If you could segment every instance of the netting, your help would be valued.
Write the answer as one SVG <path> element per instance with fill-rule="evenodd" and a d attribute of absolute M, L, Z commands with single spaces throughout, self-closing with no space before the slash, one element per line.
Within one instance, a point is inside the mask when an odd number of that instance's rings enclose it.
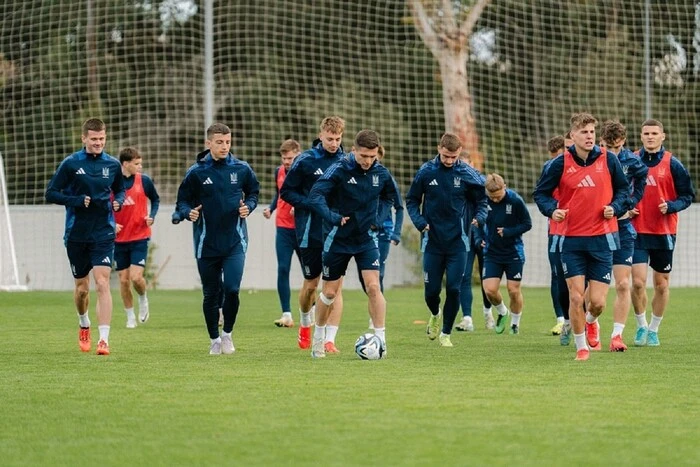
<path fill-rule="evenodd" d="M 163 204 L 173 202 L 179 180 L 203 145 L 203 132 L 210 118 L 232 126 L 233 151 L 252 165 L 262 183 L 261 200 L 270 200 L 274 188 L 273 171 L 279 160 L 277 149 L 285 138 L 295 138 L 308 148 L 324 115 L 339 114 L 347 120 L 345 147 L 349 148 L 353 135 L 364 127 L 380 131 L 387 151 L 386 162 L 405 191 L 419 164 L 434 155 L 439 137 L 447 129 L 457 131 L 475 156 L 483 156 L 483 169 L 498 172 L 528 200 L 546 157 L 546 140 L 567 130 L 570 113 L 587 109 L 601 120 L 617 118 L 627 125 L 630 145 L 637 148 L 640 123 L 649 115 L 666 124 L 666 147 L 678 155 L 690 171 L 697 188 L 700 171 L 700 1 L 609 0 L 605 1 L 418 1 L 269 0 L 213 2 L 213 115 L 206 116 L 205 0 L 56 0 L 50 1 L 6 0 L 1 8 L 0 87 L 2 94 L 0 141 L 6 162 L 9 204 L 42 204 L 45 185 L 62 158 L 80 147 L 79 127 L 86 117 L 101 117 L 108 124 L 108 151 L 115 155 L 123 145 L 136 145 L 144 155 L 144 170 L 156 180 Z"/>

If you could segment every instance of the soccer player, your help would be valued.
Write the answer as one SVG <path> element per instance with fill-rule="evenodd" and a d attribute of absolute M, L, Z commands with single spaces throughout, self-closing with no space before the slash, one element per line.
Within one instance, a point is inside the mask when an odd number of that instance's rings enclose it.
<path fill-rule="evenodd" d="M 681 162 L 663 146 L 665 136 L 663 124 L 657 120 L 650 119 L 643 122 L 641 129 L 641 138 L 643 146 L 639 153 L 640 160 L 648 167 L 647 185 L 641 201 L 633 212 L 632 223 L 638 235 L 635 242 L 632 270 L 633 291 L 632 298 L 637 327 L 634 343 L 638 346 L 659 346 L 658 330 L 670 295 L 669 287 L 678 223 L 678 212 L 688 208 L 695 196 L 695 191 L 688 172 Z M 646 314 L 647 299 L 646 288 L 648 265 L 652 267 L 654 292 L 651 305 L 652 309 L 651 323 L 647 323 Z"/>
<path fill-rule="evenodd" d="M 502 276 L 505 272 L 510 301 L 511 321 L 510 334 L 518 334 L 523 306 L 523 298 L 521 290 L 521 283 L 525 256 L 522 235 L 532 229 L 532 222 L 525 203 L 518 193 L 506 187 L 505 181 L 499 174 L 493 173 L 486 177 L 485 186 L 489 207 L 484 232 L 484 250 L 483 287 L 490 301 L 499 313 L 495 326 L 495 333 L 502 334 L 505 328 L 509 311 L 505 305 L 499 290 Z"/>
<path fill-rule="evenodd" d="M 620 249 L 613 251 L 613 265 L 612 269 L 615 282 L 616 296 L 613 308 L 613 327 L 609 350 L 613 352 L 623 352 L 628 349 L 622 338 L 623 332 L 631 304 L 631 279 L 633 256 L 636 233 L 631 223 L 630 212 L 641 201 L 645 188 L 648 169 L 635 154 L 624 146 L 626 141 L 626 128 L 618 121 L 609 120 L 603 123 L 601 131 L 601 142 L 610 154 L 617 155 L 629 184 L 629 193 L 626 210 L 618 219 L 618 225 L 620 241 Z"/>
<path fill-rule="evenodd" d="M 113 212 L 121 209 L 125 196 L 123 176 L 119 162 L 104 151 L 106 139 L 106 127 L 103 121 L 92 117 L 83 123 L 81 139 L 84 147 L 63 160 L 47 186 L 45 197 L 48 202 L 64 205 L 66 209 L 66 219 L 64 241 L 75 284 L 74 301 L 79 317 L 79 349 L 85 353 L 91 350 L 90 320 L 88 314 L 90 281 L 88 273 L 92 270 L 97 292 L 97 313 L 99 336 L 97 355 L 109 355 L 109 336 L 112 313 L 112 298 L 110 288 L 110 276 L 114 254 L 115 226 Z"/>
<path fill-rule="evenodd" d="M 298 335 L 298 344 L 301 349 L 308 349 L 311 345 L 312 308 L 314 304 L 316 292 L 322 271 L 322 254 L 324 240 L 322 234 L 322 219 L 313 213 L 309 204 L 309 195 L 313 185 L 325 172 L 331 166 L 346 156 L 341 144 L 345 125 L 344 120 L 337 116 L 328 116 L 321 121 L 319 139 L 314 141 L 313 147 L 298 156 L 290 168 L 280 191 L 280 197 L 294 207 L 295 226 L 297 239 L 300 248 L 302 269 L 304 279 L 299 295 L 300 325 Z M 326 329 L 326 352 L 337 354 L 338 350 L 334 343 L 342 314 L 342 291 L 339 289 L 333 305 Z"/>
<path fill-rule="evenodd" d="M 391 245 L 395 246 L 399 244 L 403 222 L 404 212 L 404 208 L 400 197 L 399 201 L 396 205 L 390 200 L 380 200 L 377 212 L 377 222 L 376 229 L 380 263 L 379 273 L 380 289 L 383 294 L 384 290 L 383 281 L 385 273 L 386 261 L 388 257 Z M 380 145 L 378 149 L 378 155 L 377 159 L 380 163 L 383 160 L 385 153 L 384 147 Z M 363 290 L 367 293 L 359 263 L 358 265 L 358 277 Z M 369 329 L 373 329 L 374 327 L 370 317 Z M 394 212 L 392 216 L 392 208 Z"/>
<path fill-rule="evenodd" d="M 326 326 L 332 305 L 340 289 L 342 277 L 345 273 L 350 259 L 354 258 L 361 271 L 368 299 L 368 306 L 375 333 L 385 343 L 385 323 L 386 303 L 380 286 L 379 275 L 380 264 L 377 240 L 378 218 L 377 211 L 380 203 L 390 203 L 395 206 L 401 204 L 400 195 L 395 182 L 389 171 L 377 161 L 380 142 L 379 135 L 373 130 L 362 130 L 356 135 L 351 154 L 329 168 L 313 187 L 309 195 L 309 204 L 322 219 L 326 241 L 323 246 L 323 286 L 316 307 L 316 319 L 311 354 L 313 358 L 325 358 Z"/>
<path fill-rule="evenodd" d="M 467 252 L 470 248 L 469 241 L 469 231 L 472 225 L 485 225 L 487 204 L 483 181 L 477 170 L 458 159 L 463 146 L 458 137 L 451 133 L 444 133 L 437 148 L 438 154 L 435 158 L 423 164 L 417 172 L 406 197 L 406 208 L 414 225 L 422 234 L 421 249 L 423 253 L 424 297 L 430 313 L 427 329 L 428 339 L 435 340 L 438 336 L 440 313 L 440 296 L 443 278 L 446 274 L 446 296 L 444 305 L 442 329 L 438 341 L 442 347 L 453 347 L 450 336 L 456 315 L 460 305 L 460 288 L 465 269 Z"/>
<path fill-rule="evenodd" d="M 560 270 L 561 266 L 560 253 L 558 247 L 558 241 L 560 236 L 556 229 L 564 225 L 561 223 L 554 223 L 550 218 L 548 221 L 548 258 L 550 266 L 551 276 L 550 288 L 551 298 L 556 319 L 556 325 L 549 331 L 554 335 L 561 335 L 565 324 L 568 324 L 567 331 L 571 330 L 568 316 L 568 292 L 564 303 L 560 298 L 560 290 L 567 287 L 565 281 Z M 565 137 L 558 135 L 549 140 L 547 144 L 550 160 L 563 153 L 565 146 Z M 565 344 L 568 345 L 568 339 Z"/>
<path fill-rule="evenodd" d="M 235 350 L 232 335 L 240 304 L 239 293 L 248 242 L 246 219 L 257 206 L 259 184 L 255 174 L 249 165 L 230 154 L 231 142 L 231 129 L 222 123 L 214 123 L 206 131 L 206 153 L 187 172 L 178 190 L 177 205 L 181 217 L 200 224 L 202 229 L 194 231 L 200 235 L 196 242 L 195 256 L 203 290 L 203 312 L 210 339 L 209 355 L 232 354 Z M 223 309 L 223 328 L 220 335 L 218 324 L 219 293 L 222 287 L 224 292 Z"/>
<path fill-rule="evenodd" d="M 273 323 L 279 327 L 293 327 L 294 323 L 291 311 L 290 302 L 291 293 L 289 276 L 290 274 L 292 255 L 296 252 L 298 259 L 300 255 L 295 231 L 294 210 L 291 205 L 279 197 L 279 193 L 288 172 L 294 160 L 301 152 L 301 146 L 296 140 L 288 139 L 281 144 L 280 151 L 282 165 L 276 168 L 275 173 L 276 191 L 273 199 L 269 206 L 263 210 L 263 215 L 266 219 L 270 218 L 273 212 L 277 212 L 275 221 L 276 229 L 275 242 L 277 262 L 277 290 L 282 311 L 282 316 Z"/>
<path fill-rule="evenodd" d="M 138 295 L 139 307 L 139 320 L 144 324 L 149 318 L 149 305 L 146 290 L 147 286 L 144 275 L 152 226 L 159 207 L 159 196 L 151 178 L 142 173 L 142 156 L 136 148 L 128 147 L 121 150 L 119 156 L 126 191 L 124 203 L 121 210 L 115 214 L 116 234 L 114 258 L 120 282 L 120 291 L 127 319 L 126 328 L 135 328 L 137 324 L 133 303 L 132 284 Z"/>
<path fill-rule="evenodd" d="M 619 160 L 595 144 L 597 120 L 589 113 L 576 113 L 571 118 L 571 136 L 574 143 L 561 155 L 546 163 L 532 195 L 541 213 L 557 222 L 565 222 L 561 247 L 561 259 L 569 293 L 569 311 L 576 347 L 576 360 L 587 360 L 590 355 L 590 349 L 600 350 L 598 317 L 604 308 L 612 270 L 612 251 L 620 247 L 616 217 L 625 212 L 628 193 L 628 184 Z M 588 294 L 588 313 L 584 313 L 584 293 Z M 589 287 L 586 293 L 586 279 Z"/>
<path fill-rule="evenodd" d="M 492 306 L 482 286 L 483 257 L 483 235 L 482 228 L 475 227 L 470 229 L 469 238 L 470 248 L 467 252 L 467 259 L 465 269 L 460 288 L 460 303 L 463 315 L 462 320 L 454 327 L 458 331 L 464 331 L 473 332 L 474 328 L 472 316 L 473 291 L 472 290 L 472 275 L 475 257 L 478 262 L 479 283 L 482 297 L 482 310 L 484 318 L 485 326 L 487 330 L 494 329 L 495 323 L 491 308 Z M 462 150 L 460 154 L 460 159 L 464 162 L 473 167 L 470 155 L 466 150 Z M 480 174 L 481 178 L 485 181 L 485 178 Z"/>

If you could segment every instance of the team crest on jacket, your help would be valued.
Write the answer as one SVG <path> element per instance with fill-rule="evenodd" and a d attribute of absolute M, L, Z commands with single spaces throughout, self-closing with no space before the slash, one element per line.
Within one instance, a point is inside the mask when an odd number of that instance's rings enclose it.
<path fill-rule="evenodd" d="M 512 205 L 510 204 L 506 204 L 506 214 L 508 215 L 512 214 Z"/>
<path fill-rule="evenodd" d="M 378 187 L 379 185 L 379 176 L 377 175 L 373 175 L 372 178 L 372 186 L 374 187 Z"/>
<path fill-rule="evenodd" d="M 233 184 L 237 184 L 237 173 L 231 173 L 230 176 L 230 183 Z"/>
<path fill-rule="evenodd" d="M 102 169 L 102 177 L 106 179 L 109 178 L 109 168 L 107 167 L 103 168 Z"/>
<path fill-rule="evenodd" d="M 458 177 L 454 177 L 453 181 L 454 187 L 460 187 L 461 185 L 461 179 Z"/>

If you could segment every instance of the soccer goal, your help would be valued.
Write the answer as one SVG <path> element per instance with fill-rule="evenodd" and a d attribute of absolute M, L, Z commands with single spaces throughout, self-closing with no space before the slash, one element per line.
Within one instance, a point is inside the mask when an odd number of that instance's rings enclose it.
<path fill-rule="evenodd" d="M 0 154 L 0 261 L 0 291 L 23 291 L 28 290 L 26 286 L 20 284 L 18 268 L 8 199 L 4 165 L 2 154 Z"/>

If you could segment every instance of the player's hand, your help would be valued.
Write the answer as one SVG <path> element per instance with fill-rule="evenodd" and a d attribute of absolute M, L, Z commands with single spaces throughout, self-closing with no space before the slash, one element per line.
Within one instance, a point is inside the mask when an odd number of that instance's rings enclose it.
<path fill-rule="evenodd" d="M 89 207 L 89 206 L 91 199 L 89 196 L 85 196 L 84 199 L 83 203 L 85 208 Z"/>
<path fill-rule="evenodd" d="M 496 231 L 499 236 L 503 237 L 503 233 L 504 229 L 503 227 L 497 227 Z"/>
<path fill-rule="evenodd" d="M 154 222 L 154 219 L 150 217 L 146 216 L 148 217 L 145 217 L 145 221 L 147 226 L 152 226 Z"/>
<path fill-rule="evenodd" d="M 551 219 L 557 222 L 560 222 L 564 220 L 568 214 L 568 209 L 555 209 L 552 215 Z"/>
<path fill-rule="evenodd" d="M 263 216 L 267 219 L 269 219 L 271 216 L 271 212 L 269 208 L 265 208 L 263 211 Z"/>
<path fill-rule="evenodd" d="M 668 205 L 666 201 L 662 198 L 661 197 L 661 202 L 658 206 L 659 209 L 662 214 L 666 214 L 668 211 Z"/>
<path fill-rule="evenodd" d="M 249 216 L 250 210 L 248 206 L 242 201 L 244 200 L 240 200 L 240 206 L 238 211 L 239 213 L 239 217 L 244 219 L 245 218 Z"/>
<path fill-rule="evenodd" d="M 115 231 L 117 234 L 122 230 L 123 226 L 120 224 L 116 223 L 115 226 Z"/>
<path fill-rule="evenodd" d="M 480 226 L 479 225 L 478 220 L 475 218 L 473 218 L 471 222 L 471 226 L 472 225 L 476 227 Z"/>
<path fill-rule="evenodd" d="M 639 215 L 639 210 L 636 208 L 634 208 L 628 211 L 628 213 L 630 218 L 631 218 L 635 217 Z"/>
<path fill-rule="evenodd" d="M 603 209 L 603 215 L 605 219 L 610 219 L 614 217 L 614 210 L 612 206 L 606 205 Z"/>
<path fill-rule="evenodd" d="M 121 209 L 121 205 L 115 200 L 114 201 L 113 199 L 112 204 L 113 211 L 117 212 L 118 211 Z"/>
<path fill-rule="evenodd" d="M 428 232 L 430 229 L 429 225 L 430 224 L 426 225 L 424 229 L 423 228 L 422 233 Z"/>
<path fill-rule="evenodd" d="M 188 217 L 190 221 L 195 222 L 199 219 L 200 215 L 200 212 L 202 208 L 202 207 L 201 203 L 200 205 L 196 207 L 190 211 Z"/>
<path fill-rule="evenodd" d="M 399 242 L 395 240 L 391 240 L 390 243 L 395 246 L 399 244 Z"/>
<path fill-rule="evenodd" d="M 351 217 L 342 217 L 341 220 L 340 225 L 343 226 L 345 225 L 350 218 Z"/>

